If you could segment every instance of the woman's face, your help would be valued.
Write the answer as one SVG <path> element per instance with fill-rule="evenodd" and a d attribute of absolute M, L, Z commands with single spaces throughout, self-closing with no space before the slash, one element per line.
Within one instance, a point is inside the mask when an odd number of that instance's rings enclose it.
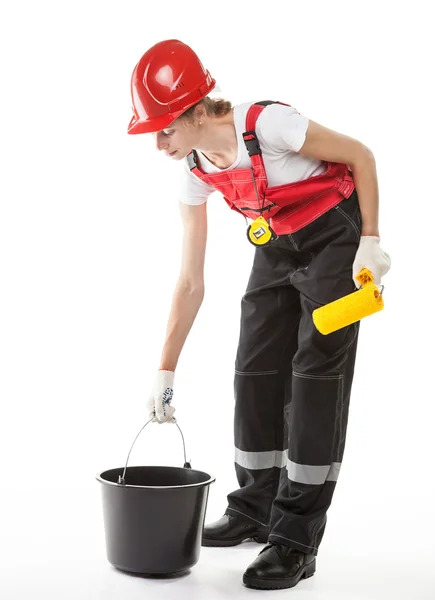
<path fill-rule="evenodd" d="M 156 149 L 164 151 L 166 155 L 176 160 L 182 160 L 191 152 L 192 148 L 197 147 L 200 137 L 199 128 L 195 123 L 191 123 L 183 119 L 177 119 L 166 128 L 160 131 L 154 133 L 156 142 Z"/>

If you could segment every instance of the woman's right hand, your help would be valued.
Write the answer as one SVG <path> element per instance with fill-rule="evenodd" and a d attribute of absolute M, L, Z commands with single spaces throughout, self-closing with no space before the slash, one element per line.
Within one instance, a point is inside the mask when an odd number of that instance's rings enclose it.
<path fill-rule="evenodd" d="M 173 395 L 174 372 L 166 370 L 159 370 L 156 375 L 152 391 L 147 403 L 147 407 L 149 414 L 149 419 L 160 424 L 167 423 L 175 423 L 176 419 L 173 415 L 176 409 L 170 405 Z"/>

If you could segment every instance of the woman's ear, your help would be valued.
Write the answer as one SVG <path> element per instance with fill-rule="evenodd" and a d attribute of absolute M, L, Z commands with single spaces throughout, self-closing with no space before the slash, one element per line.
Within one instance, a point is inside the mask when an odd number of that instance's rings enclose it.
<path fill-rule="evenodd" d="M 203 123 L 206 115 L 206 111 L 204 105 L 200 105 L 195 108 L 195 114 L 194 112 L 195 118 L 195 124 L 198 125 Z"/>

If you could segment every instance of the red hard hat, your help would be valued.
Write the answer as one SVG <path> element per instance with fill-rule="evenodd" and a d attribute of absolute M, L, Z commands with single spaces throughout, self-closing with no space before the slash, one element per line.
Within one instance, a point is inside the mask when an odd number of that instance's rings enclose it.
<path fill-rule="evenodd" d="M 195 52 L 187 45 L 177 40 L 173 39 L 163 41 L 156 44 L 145 53 L 135 67 L 131 79 L 131 90 L 134 114 L 128 126 L 128 134 L 136 134 L 154 132 L 165 128 L 185 111 L 206 96 L 215 87 L 216 82 L 204 68 Z"/>

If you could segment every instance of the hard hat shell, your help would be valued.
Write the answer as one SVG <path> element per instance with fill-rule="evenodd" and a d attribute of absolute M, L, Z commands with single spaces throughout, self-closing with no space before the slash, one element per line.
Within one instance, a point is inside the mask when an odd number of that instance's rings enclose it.
<path fill-rule="evenodd" d="M 162 41 L 151 47 L 141 58 L 133 70 L 131 81 L 131 91 L 133 107 L 133 116 L 128 127 L 128 134 L 138 134 L 158 131 L 166 127 L 185 111 L 206 96 L 216 86 L 216 81 L 203 66 L 195 52 L 187 45 L 178 40 L 172 39 Z"/>

